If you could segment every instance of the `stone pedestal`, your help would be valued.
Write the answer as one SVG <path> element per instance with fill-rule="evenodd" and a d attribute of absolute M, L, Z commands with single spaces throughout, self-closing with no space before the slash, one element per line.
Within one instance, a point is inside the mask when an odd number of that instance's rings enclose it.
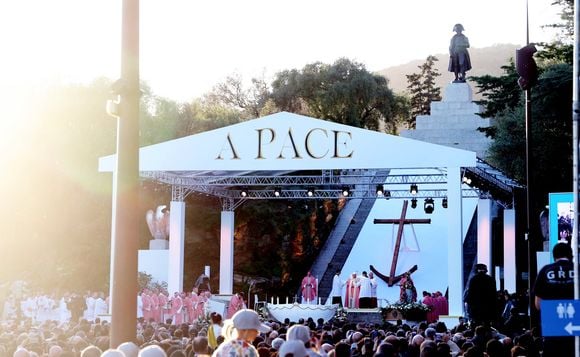
<path fill-rule="evenodd" d="M 169 249 L 169 241 L 164 239 L 154 239 L 149 241 L 149 249 L 152 250 L 164 250 Z"/>
<path fill-rule="evenodd" d="M 478 114 L 481 110 L 479 106 L 472 101 L 472 90 L 468 83 L 451 83 L 445 89 L 442 101 L 432 102 L 430 106 L 430 115 L 419 115 L 416 119 L 416 130 L 402 130 L 400 136 L 432 143 L 476 152 L 477 156 L 482 159 L 486 158 L 491 139 L 487 138 L 484 133 L 478 131 L 477 129 L 491 126 L 491 120 L 482 118 Z"/>
<path fill-rule="evenodd" d="M 155 281 L 160 282 L 168 282 L 169 274 L 168 270 L 169 264 L 169 250 L 167 249 L 163 250 L 159 249 L 157 250 L 139 250 L 138 255 L 138 271 L 147 273 L 151 275 Z"/>

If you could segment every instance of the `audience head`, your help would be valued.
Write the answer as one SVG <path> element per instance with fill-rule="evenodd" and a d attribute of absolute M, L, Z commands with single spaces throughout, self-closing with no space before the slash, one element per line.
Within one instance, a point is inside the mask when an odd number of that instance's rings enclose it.
<path fill-rule="evenodd" d="M 279 353 L 278 352 L 279 357 L 308 357 L 308 352 L 307 352 L 303 342 L 299 340 L 289 340 L 284 342 L 280 348 Z"/>

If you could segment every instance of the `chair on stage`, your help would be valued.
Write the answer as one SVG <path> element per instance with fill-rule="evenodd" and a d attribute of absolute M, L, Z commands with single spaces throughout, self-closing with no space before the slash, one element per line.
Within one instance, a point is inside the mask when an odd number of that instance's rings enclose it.
<path fill-rule="evenodd" d="M 267 302 L 268 301 L 260 301 L 258 295 L 259 294 L 254 294 L 254 310 L 258 312 L 260 309 L 261 308 L 266 306 Z"/>

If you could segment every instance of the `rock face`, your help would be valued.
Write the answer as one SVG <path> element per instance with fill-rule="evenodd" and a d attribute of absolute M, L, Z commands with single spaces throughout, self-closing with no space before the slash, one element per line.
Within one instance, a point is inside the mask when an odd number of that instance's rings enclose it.
<path fill-rule="evenodd" d="M 476 152 L 478 158 L 486 159 L 491 139 L 486 137 L 484 133 L 478 131 L 477 128 L 485 128 L 492 125 L 491 120 L 482 118 L 476 114 L 482 112 L 479 106 L 472 101 L 472 90 L 468 83 L 451 83 L 446 87 L 442 101 L 432 102 L 430 106 L 431 114 L 416 116 L 416 130 L 403 130 L 399 136 Z"/>

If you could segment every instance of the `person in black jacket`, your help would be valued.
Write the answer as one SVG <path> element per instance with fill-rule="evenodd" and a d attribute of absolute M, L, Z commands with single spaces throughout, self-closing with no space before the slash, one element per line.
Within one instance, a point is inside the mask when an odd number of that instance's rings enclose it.
<path fill-rule="evenodd" d="M 554 263 L 548 264 L 541 269 L 538 273 L 533 292 L 535 295 L 535 306 L 542 314 L 541 307 L 541 300 L 547 300 L 574 299 L 574 268 L 572 260 L 572 247 L 567 243 L 561 242 L 554 245 L 553 252 Z M 544 356 L 569 356 L 573 355 L 574 347 L 574 337 L 551 337 L 549 338 L 544 338 Z"/>
<path fill-rule="evenodd" d="M 484 325 L 488 327 L 492 325 L 496 316 L 496 293 L 497 295 L 495 280 L 487 274 L 487 266 L 484 264 L 476 264 L 475 273 L 468 282 L 464 298 L 469 318 L 472 326 Z"/>

